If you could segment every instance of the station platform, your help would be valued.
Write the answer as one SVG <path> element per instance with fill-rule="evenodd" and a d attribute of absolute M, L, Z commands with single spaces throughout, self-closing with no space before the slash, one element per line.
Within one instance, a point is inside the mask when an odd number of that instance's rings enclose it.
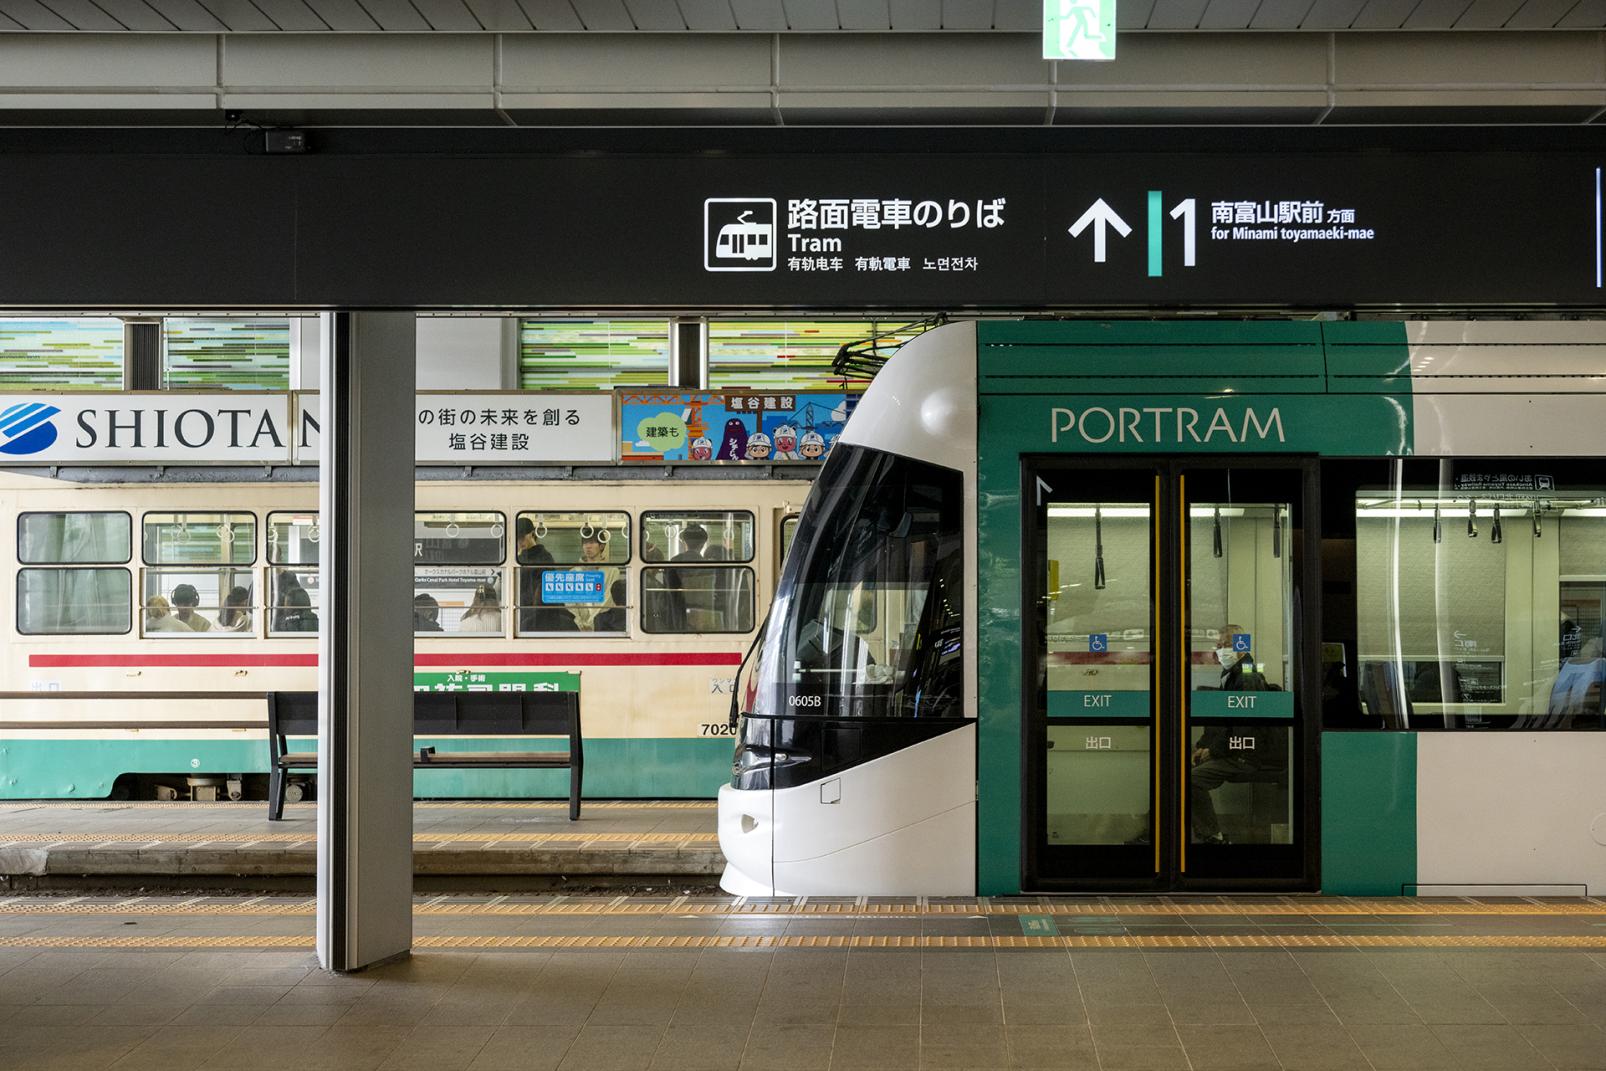
<path fill-rule="evenodd" d="M 258 882 L 264 888 L 309 886 L 316 872 L 316 804 L 287 805 L 283 822 L 268 822 L 262 801 L 211 803 L 53 801 L 0 803 L 0 889 L 23 889 L 75 884 L 176 886 Z M 579 821 L 568 820 L 566 801 L 421 801 L 414 804 L 414 861 L 419 881 L 461 879 L 594 884 L 682 881 L 704 886 L 715 884 L 724 864 L 715 833 L 716 805 L 711 801 L 598 801 L 585 803 Z"/>
<path fill-rule="evenodd" d="M 303 897 L 0 897 L 0 1066 L 8 1068 L 387 1068 L 699 1071 L 994 1069 L 1285 1069 L 1486 1068 L 1508 1071 L 1606 1068 L 1606 900 L 1264 898 L 752 901 L 719 896 L 444 896 L 416 898 L 412 958 L 351 976 L 322 973 L 313 961 L 313 902 Z"/>

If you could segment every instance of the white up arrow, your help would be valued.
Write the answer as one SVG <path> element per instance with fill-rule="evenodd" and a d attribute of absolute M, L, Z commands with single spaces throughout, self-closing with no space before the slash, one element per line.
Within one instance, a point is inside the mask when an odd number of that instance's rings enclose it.
<path fill-rule="evenodd" d="M 1130 235 L 1131 227 L 1100 197 L 1089 208 L 1068 230 L 1072 237 L 1078 237 L 1090 224 L 1094 224 L 1094 262 L 1103 264 L 1106 260 L 1106 226 L 1114 227 L 1123 238 Z"/>

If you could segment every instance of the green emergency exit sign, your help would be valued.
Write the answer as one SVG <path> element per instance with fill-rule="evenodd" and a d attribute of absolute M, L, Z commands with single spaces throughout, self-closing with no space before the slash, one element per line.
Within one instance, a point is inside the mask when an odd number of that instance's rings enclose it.
<path fill-rule="evenodd" d="M 1043 0 L 1043 55 L 1044 59 L 1071 60 L 1114 61 L 1116 45 L 1116 0 Z"/>

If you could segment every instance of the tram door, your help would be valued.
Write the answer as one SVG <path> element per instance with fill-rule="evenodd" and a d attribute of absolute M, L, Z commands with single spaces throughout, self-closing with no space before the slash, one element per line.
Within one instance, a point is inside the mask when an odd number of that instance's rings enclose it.
<path fill-rule="evenodd" d="M 1319 702 L 1316 572 L 1318 498 L 1315 464 L 1299 460 L 1196 460 L 1083 465 L 1058 460 L 1029 464 L 1025 473 L 1024 718 L 1027 886 L 1036 890 L 1246 890 L 1314 888 L 1314 725 Z"/>

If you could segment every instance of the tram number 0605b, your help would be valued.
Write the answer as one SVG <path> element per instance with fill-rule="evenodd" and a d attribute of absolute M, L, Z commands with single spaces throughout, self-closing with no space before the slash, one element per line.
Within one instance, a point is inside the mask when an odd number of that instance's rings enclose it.
<path fill-rule="evenodd" d="M 701 723 L 701 735 L 708 736 L 735 736 L 737 730 L 735 724 L 721 723 Z"/>

